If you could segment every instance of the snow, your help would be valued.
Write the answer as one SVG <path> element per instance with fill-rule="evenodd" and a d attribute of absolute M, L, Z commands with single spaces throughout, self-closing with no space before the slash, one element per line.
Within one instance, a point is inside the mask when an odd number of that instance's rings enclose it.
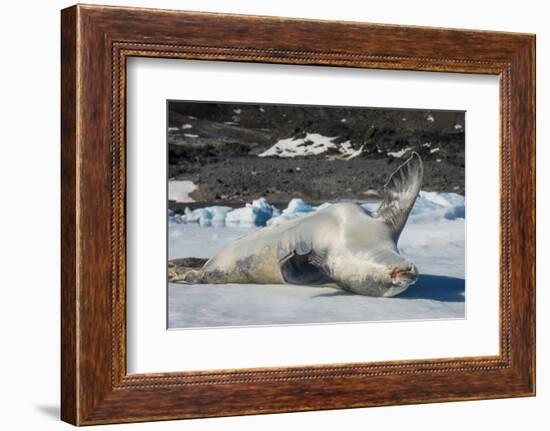
<path fill-rule="evenodd" d="M 430 154 L 432 154 L 440 151 L 440 148 L 438 147 L 436 148 L 434 148 L 430 150 Z"/>
<path fill-rule="evenodd" d="M 242 109 L 235 109 L 232 111 L 236 114 L 240 114 L 242 111 Z"/>
<path fill-rule="evenodd" d="M 401 253 L 416 264 L 420 272 L 419 280 L 403 293 L 393 298 L 378 298 L 356 295 L 328 287 L 281 285 L 193 285 L 169 284 L 169 328 L 180 328 L 261 325 L 276 325 L 411 320 L 452 319 L 465 318 L 465 202 L 463 196 L 455 193 L 423 192 L 417 200 L 398 244 Z M 169 227 L 169 259 L 188 257 L 210 258 L 227 244 L 262 228 L 251 224 L 246 225 L 240 220 L 254 220 L 251 216 L 255 211 L 268 210 L 270 204 L 261 199 L 244 207 L 237 225 L 215 225 L 212 220 L 223 213 L 228 207 L 202 209 L 213 213 L 210 225 L 197 223 L 171 223 Z M 331 203 L 315 208 L 295 198 L 280 215 L 310 213 Z M 362 206 L 374 212 L 380 203 L 367 203 Z M 229 217 L 238 208 L 225 214 Z"/>
<path fill-rule="evenodd" d="M 346 157 L 346 160 L 350 160 L 355 158 L 359 156 L 363 153 L 364 145 L 362 145 L 359 149 L 354 151 Z"/>
<path fill-rule="evenodd" d="M 259 155 L 261 157 L 273 156 L 287 158 L 292 158 L 298 156 L 318 155 L 324 153 L 330 148 L 336 148 L 336 145 L 332 141 L 337 138 L 333 137 L 328 137 L 315 133 L 307 133 L 304 138 L 299 138 L 293 137 L 279 140 L 277 143 Z"/>
<path fill-rule="evenodd" d="M 428 115 L 426 118 L 427 121 L 433 123 L 435 120 L 433 116 L 432 115 Z"/>
<path fill-rule="evenodd" d="M 393 152 L 389 152 L 387 153 L 388 155 L 396 158 L 400 158 L 408 152 L 412 150 L 414 148 L 410 147 L 408 147 L 399 151 Z"/>
<path fill-rule="evenodd" d="M 176 127 L 168 127 L 168 131 L 176 131 L 180 129 Z"/>
<path fill-rule="evenodd" d="M 339 152 L 345 156 L 346 156 L 347 161 L 357 157 L 363 153 L 364 145 L 361 146 L 358 150 L 354 150 L 352 146 L 350 141 L 346 141 L 339 144 Z"/>
<path fill-rule="evenodd" d="M 200 135 L 194 134 L 185 133 L 184 136 L 190 138 L 198 138 L 199 136 Z"/>
<path fill-rule="evenodd" d="M 186 202 L 195 202 L 189 195 L 199 187 L 191 181 L 185 180 L 182 181 L 178 180 L 169 180 L 168 187 L 168 199 L 173 201 L 185 203 Z"/>
<path fill-rule="evenodd" d="M 221 250 L 228 243 L 253 232 L 260 228 L 230 227 L 201 227 L 197 224 L 170 224 L 169 228 L 168 243 L 168 253 L 169 259 L 188 257 L 209 258 Z"/>
<path fill-rule="evenodd" d="M 454 127 L 456 130 L 462 130 L 463 128 L 464 127 L 460 124 L 455 124 Z"/>
<path fill-rule="evenodd" d="M 349 155 L 353 154 L 354 150 L 352 146 L 350 140 L 343 142 L 340 145 L 339 151 L 344 155 Z"/>
<path fill-rule="evenodd" d="M 183 124 L 181 127 L 181 129 L 191 129 L 193 126 L 190 124 Z"/>

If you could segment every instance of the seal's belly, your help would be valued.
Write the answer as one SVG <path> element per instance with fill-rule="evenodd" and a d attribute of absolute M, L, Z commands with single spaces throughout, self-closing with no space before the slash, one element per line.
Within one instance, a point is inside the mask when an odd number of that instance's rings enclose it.
<path fill-rule="evenodd" d="M 266 245 L 259 250 L 256 250 L 252 253 L 247 253 L 246 248 L 232 249 L 226 250 L 213 258 L 203 267 L 203 279 L 205 283 L 212 283 L 216 284 L 229 283 L 280 284 L 284 282 L 280 269 L 275 246 Z"/>

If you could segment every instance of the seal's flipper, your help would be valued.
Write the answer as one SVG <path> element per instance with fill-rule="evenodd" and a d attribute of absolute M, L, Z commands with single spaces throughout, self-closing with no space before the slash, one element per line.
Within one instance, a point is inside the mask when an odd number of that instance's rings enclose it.
<path fill-rule="evenodd" d="M 383 194 L 383 200 L 377 211 L 377 216 L 383 219 L 392 228 L 394 241 L 397 241 L 405 224 L 409 214 L 420 190 L 423 177 L 423 163 L 418 153 L 413 152 L 410 158 L 397 169 L 392 175 L 384 187 Z"/>
<path fill-rule="evenodd" d="M 280 261 L 280 268 L 282 276 L 285 282 L 290 284 L 307 285 L 317 285 L 329 283 L 333 281 L 328 275 L 324 267 L 324 260 L 312 251 L 306 254 L 299 254 L 295 252 L 291 253 Z"/>
<path fill-rule="evenodd" d="M 168 263 L 168 281 L 172 283 L 196 284 L 202 282 L 202 271 L 200 270 L 207 261 L 207 259 L 197 258 L 190 257 L 192 258 L 185 258 L 170 260 Z"/>

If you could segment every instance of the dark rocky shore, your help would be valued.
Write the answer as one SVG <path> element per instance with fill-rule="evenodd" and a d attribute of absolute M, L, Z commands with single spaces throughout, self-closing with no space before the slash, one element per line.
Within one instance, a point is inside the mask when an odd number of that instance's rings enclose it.
<path fill-rule="evenodd" d="M 312 203 L 344 199 L 362 201 L 375 197 L 393 171 L 414 151 L 420 153 L 425 165 L 424 190 L 464 194 L 465 151 L 464 113 L 459 111 L 396 110 L 390 109 L 307 107 L 289 105 L 261 105 L 170 102 L 168 131 L 169 179 L 193 181 L 199 187 L 190 195 L 196 202 L 221 203 L 245 203 L 262 196 L 273 202 L 287 202 L 296 196 Z M 281 139 L 302 139 L 310 133 L 332 138 L 333 145 L 320 154 L 291 157 L 279 149 L 277 155 L 261 157 L 262 153 L 271 148 Z M 301 147 L 315 144 L 306 140 Z M 176 210 L 181 205 L 172 205 Z"/>

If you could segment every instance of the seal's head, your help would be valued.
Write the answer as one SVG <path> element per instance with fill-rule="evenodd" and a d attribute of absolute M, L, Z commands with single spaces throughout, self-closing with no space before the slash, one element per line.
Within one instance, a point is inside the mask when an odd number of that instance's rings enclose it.
<path fill-rule="evenodd" d="M 395 296 L 405 291 L 408 287 L 416 282 L 418 275 L 417 267 L 412 263 L 400 257 L 393 262 L 385 265 L 384 270 L 381 294 L 380 296 L 387 297 Z"/>
<path fill-rule="evenodd" d="M 408 287 L 416 282 L 418 275 L 418 270 L 416 266 L 401 256 L 396 252 L 388 250 L 384 250 L 377 253 L 366 256 L 358 256 L 354 259 L 353 270 L 349 267 L 350 273 L 346 278 L 346 282 L 344 287 L 348 290 L 357 294 L 378 297 L 391 297 L 399 294 L 406 290 Z"/>

